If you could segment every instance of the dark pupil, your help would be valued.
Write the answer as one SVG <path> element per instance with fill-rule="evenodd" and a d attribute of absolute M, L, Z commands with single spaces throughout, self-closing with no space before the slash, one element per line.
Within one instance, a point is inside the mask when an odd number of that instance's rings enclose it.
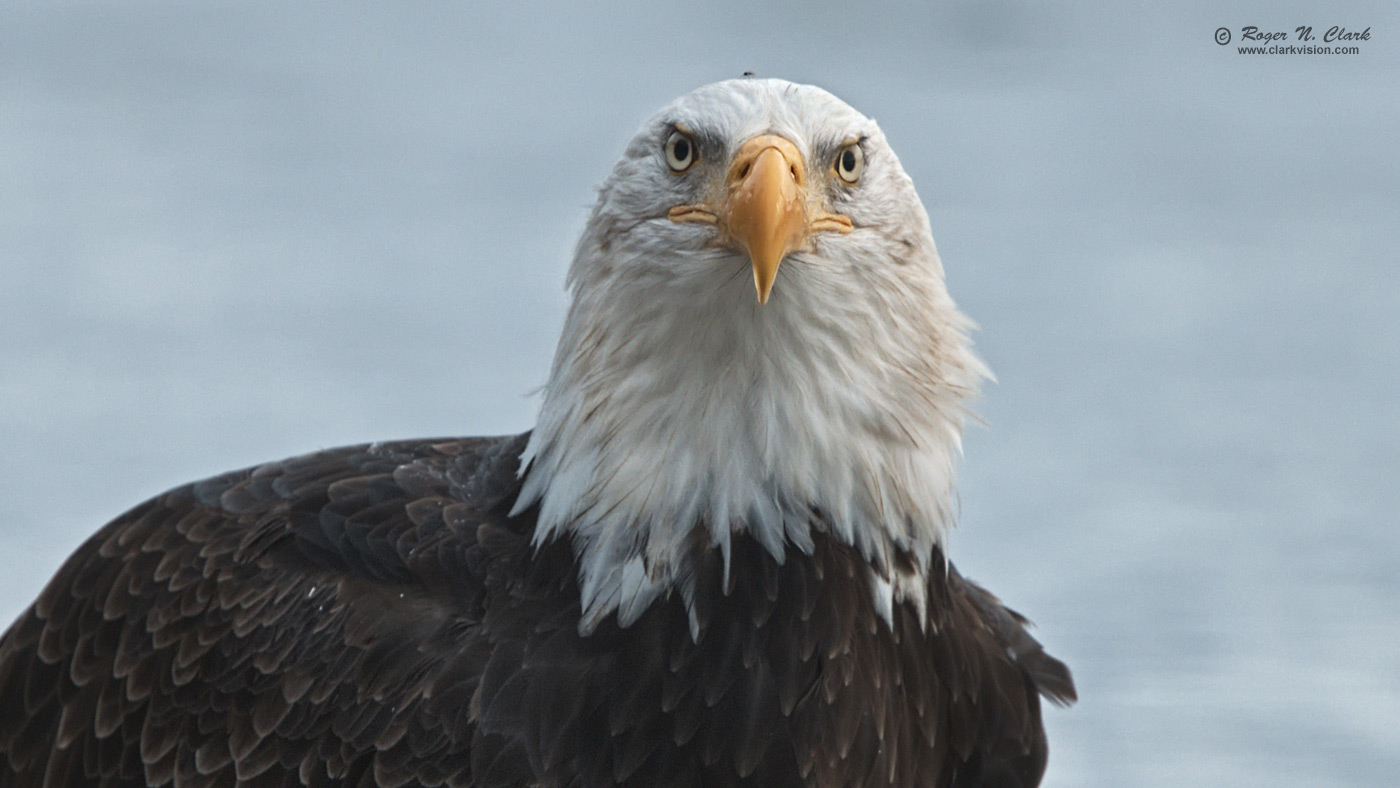
<path fill-rule="evenodd" d="M 848 149 L 849 150 L 844 151 L 841 158 L 841 167 L 844 172 L 850 172 L 854 170 L 856 162 L 854 152 Z"/>
<path fill-rule="evenodd" d="M 687 140 L 680 138 L 675 141 L 673 148 L 673 154 L 675 159 L 680 162 L 688 161 L 690 154 L 690 146 Z"/>

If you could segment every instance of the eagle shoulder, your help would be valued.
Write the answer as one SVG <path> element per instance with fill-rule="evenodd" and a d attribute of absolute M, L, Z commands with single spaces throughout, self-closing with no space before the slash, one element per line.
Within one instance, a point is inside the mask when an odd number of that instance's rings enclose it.
<path fill-rule="evenodd" d="M 529 554 L 529 528 L 506 515 L 518 489 L 517 464 L 526 436 L 371 444 L 325 451 L 223 475 L 181 487 L 143 503 L 104 527 L 68 559 L 31 608 L 0 638 L 0 784 L 6 787 L 146 784 L 192 786 L 376 783 L 387 788 L 411 781 L 471 785 L 471 703 L 488 651 L 478 631 L 492 588 Z"/>

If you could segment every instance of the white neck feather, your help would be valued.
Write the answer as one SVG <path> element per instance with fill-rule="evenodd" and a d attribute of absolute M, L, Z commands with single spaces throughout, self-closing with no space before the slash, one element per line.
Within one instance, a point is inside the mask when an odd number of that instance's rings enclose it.
<path fill-rule="evenodd" d="M 952 480 L 966 400 L 986 371 L 966 348 L 964 321 L 945 295 L 924 305 L 925 330 L 912 335 L 933 344 L 900 338 L 911 331 L 892 314 L 865 314 L 830 287 L 819 260 L 788 259 L 768 305 L 755 304 L 745 259 L 720 255 L 707 261 L 716 274 L 658 288 L 576 288 L 536 430 L 524 455 L 528 475 L 516 510 L 540 503 L 536 542 L 571 533 L 580 556 L 585 631 L 615 610 L 626 627 L 663 591 L 689 591 L 685 552 L 694 528 L 727 557 L 731 535 L 746 531 L 781 561 L 789 548 L 808 552 L 816 529 L 858 548 L 885 577 L 891 550 L 909 551 L 922 568 L 950 525 Z M 599 253 L 587 240 L 579 254 Z"/>

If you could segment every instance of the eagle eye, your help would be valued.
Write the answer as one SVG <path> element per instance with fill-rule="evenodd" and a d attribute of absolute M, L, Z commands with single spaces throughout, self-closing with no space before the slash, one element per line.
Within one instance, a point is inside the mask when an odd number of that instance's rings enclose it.
<path fill-rule="evenodd" d="M 671 171 L 676 174 L 682 173 L 689 169 L 695 163 L 698 158 L 694 142 L 688 135 L 676 129 L 667 139 L 664 148 L 667 164 Z"/>
<path fill-rule="evenodd" d="M 838 153 L 833 166 L 841 180 L 848 184 L 853 184 L 857 183 L 863 170 L 864 161 L 863 152 L 858 142 L 853 142 L 842 147 Z"/>

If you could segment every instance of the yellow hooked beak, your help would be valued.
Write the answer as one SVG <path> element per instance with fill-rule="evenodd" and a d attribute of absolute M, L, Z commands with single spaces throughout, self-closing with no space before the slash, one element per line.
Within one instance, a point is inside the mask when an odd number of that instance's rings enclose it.
<path fill-rule="evenodd" d="M 785 256 L 802 245 L 807 236 L 806 197 L 804 188 L 805 166 L 800 153 L 792 142 L 776 135 L 764 135 L 750 140 L 742 147 L 731 163 L 727 180 L 730 197 L 724 219 L 730 235 L 750 256 L 759 304 L 768 300 L 779 265 Z"/>
<path fill-rule="evenodd" d="M 750 257 L 758 302 L 763 305 L 769 299 L 780 263 L 788 254 L 802 248 L 812 230 L 832 230 L 844 233 L 851 232 L 849 217 L 817 210 L 808 189 L 805 161 L 794 143 L 779 135 L 762 135 L 748 140 L 733 157 L 725 177 L 723 206 L 716 212 L 703 205 L 683 205 L 671 209 L 669 216 L 675 222 L 701 221 L 714 224 Z"/>

